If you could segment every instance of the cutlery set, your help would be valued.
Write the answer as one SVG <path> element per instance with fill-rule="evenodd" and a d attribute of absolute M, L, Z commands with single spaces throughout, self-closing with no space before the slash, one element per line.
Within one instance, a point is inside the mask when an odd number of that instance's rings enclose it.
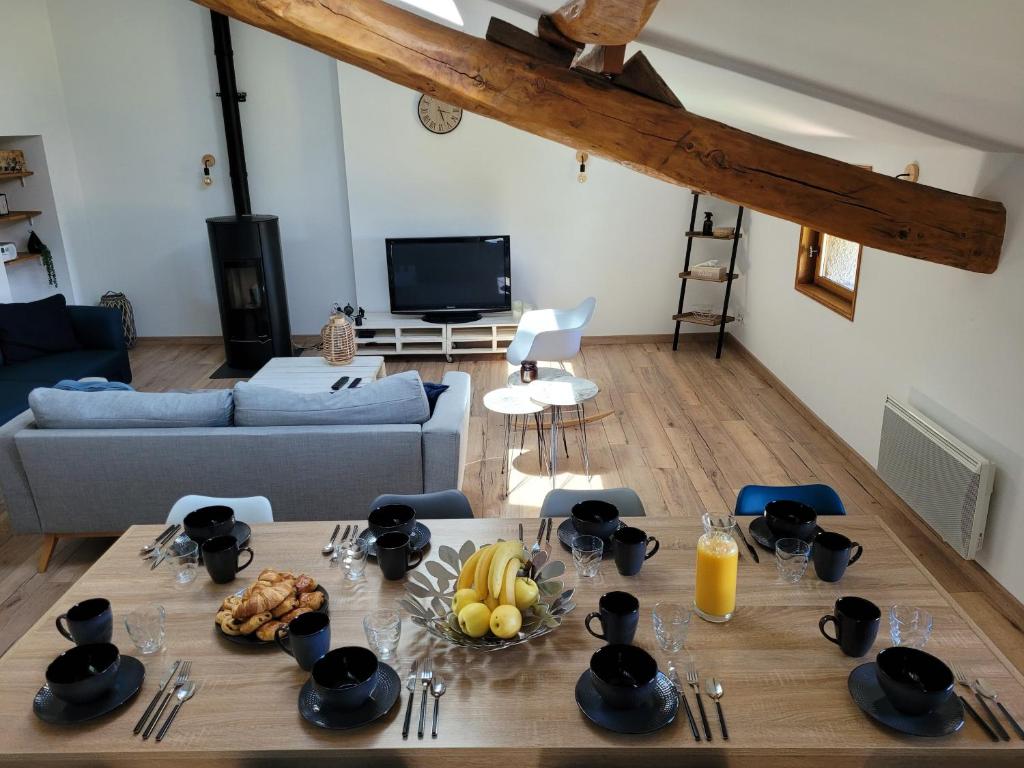
<path fill-rule="evenodd" d="M 686 680 L 684 684 L 674 664 L 671 660 L 668 665 L 668 676 L 683 705 L 691 732 L 695 741 L 701 741 L 701 735 L 693 711 L 685 693 L 685 685 L 689 685 L 692 689 L 697 703 L 705 740 L 709 742 L 713 740 L 711 726 L 702 700 L 699 673 L 694 662 L 687 662 L 684 673 Z M 725 690 L 721 683 L 716 677 L 705 679 L 705 692 L 715 703 L 723 740 L 729 740 L 729 734 L 721 702 Z"/>
<path fill-rule="evenodd" d="M 550 552 L 550 539 L 552 523 L 552 518 L 543 518 L 540 523 L 536 538 L 530 550 L 531 557 L 539 552 L 543 550 Z M 545 542 L 542 544 L 542 539 Z"/>
<path fill-rule="evenodd" d="M 408 738 L 411 727 L 411 721 L 417 687 L 421 688 L 421 694 L 417 735 L 421 740 L 425 736 L 426 712 L 428 696 L 434 699 L 431 734 L 432 738 L 437 738 L 440 698 L 446 693 L 447 685 L 445 681 L 434 673 L 431 660 L 427 659 L 421 666 L 418 660 L 413 661 L 407 680 L 406 687 L 409 692 L 409 697 L 404 720 L 402 733 L 403 739 Z"/>
<path fill-rule="evenodd" d="M 333 566 L 337 564 L 339 557 L 341 546 L 344 542 L 356 539 L 358 534 L 359 529 L 359 525 L 346 525 L 339 539 L 338 533 L 341 528 L 339 523 L 335 528 L 333 533 L 328 543 L 321 548 L 321 553 L 325 556 L 330 556 L 330 560 L 329 565 Z"/>
<path fill-rule="evenodd" d="M 163 740 L 171 724 L 185 702 L 195 694 L 198 686 L 194 680 L 190 679 L 191 661 L 175 660 L 170 666 L 166 674 L 162 677 L 157 691 L 133 730 L 133 734 L 138 735 L 141 731 L 143 740 L 148 740 L 172 698 L 177 700 L 157 734 L 155 739 L 158 743 Z"/>
<path fill-rule="evenodd" d="M 964 670 L 954 663 L 947 664 L 955 677 L 956 683 L 970 690 L 984 711 L 987 719 L 981 717 L 978 713 L 963 696 L 957 695 L 964 708 L 972 718 L 987 734 L 992 741 L 1010 741 L 1010 736 L 989 705 L 988 700 L 994 702 L 1020 738 L 1024 741 L 1024 730 L 1005 707 L 998 699 L 998 694 L 983 679 L 977 678 L 972 684 Z"/>
<path fill-rule="evenodd" d="M 149 544 L 142 547 L 139 552 L 140 558 L 144 560 L 152 560 L 151 570 L 156 568 L 166 557 L 169 551 L 169 547 L 177 538 L 183 527 L 179 524 L 172 524 L 166 529 Z"/>

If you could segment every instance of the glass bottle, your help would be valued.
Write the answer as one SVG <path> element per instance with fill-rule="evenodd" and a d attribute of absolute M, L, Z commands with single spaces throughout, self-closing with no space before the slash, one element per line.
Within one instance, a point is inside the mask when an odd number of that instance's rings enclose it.
<path fill-rule="evenodd" d="M 705 620 L 718 623 L 725 622 L 732 618 L 736 605 L 738 561 L 738 546 L 734 538 L 735 517 L 712 518 L 706 513 L 703 517 L 704 533 L 699 540 L 697 546 L 696 575 L 694 607 L 697 614 Z"/>

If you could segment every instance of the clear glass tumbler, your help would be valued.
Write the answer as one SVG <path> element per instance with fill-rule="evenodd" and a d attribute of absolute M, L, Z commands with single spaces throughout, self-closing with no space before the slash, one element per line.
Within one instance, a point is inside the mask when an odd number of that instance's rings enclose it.
<path fill-rule="evenodd" d="M 388 659 L 394 655 L 398 648 L 401 634 L 401 619 L 398 611 L 391 609 L 382 609 L 373 612 L 363 618 L 364 629 L 368 643 L 382 661 Z"/>
<path fill-rule="evenodd" d="M 913 606 L 895 604 L 890 607 L 889 612 L 890 637 L 893 645 L 911 647 L 920 649 L 926 644 L 930 637 L 933 627 L 933 620 L 931 614 L 924 610 Z"/>
<path fill-rule="evenodd" d="M 124 618 L 124 623 L 129 636 L 141 654 L 146 655 L 158 652 L 164 648 L 165 636 L 166 613 L 163 605 L 153 604 L 130 611 Z"/>
<path fill-rule="evenodd" d="M 776 558 L 776 563 L 780 577 L 784 582 L 794 584 L 800 581 L 807 569 L 811 550 L 810 544 L 800 539 L 792 538 L 782 538 L 777 541 L 775 546 Z"/>
<path fill-rule="evenodd" d="M 199 548 L 197 543 L 189 539 L 183 540 L 179 539 L 172 546 L 172 550 L 165 560 L 163 566 L 170 572 L 172 581 L 177 587 L 184 587 L 196 580 L 197 574 Z"/>
<path fill-rule="evenodd" d="M 362 578 L 367 563 L 368 549 L 366 542 L 361 539 L 351 539 L 340 543 L 338 563 L 345 573 L 345 578 L 352 581 L 357 581 Z"/>
<path fill-rule="evenodd" d="M 660 602 L 655 605 L 652 616 L 654 628 L 657 641 L 661 649 L 668 653 L 676 653 L 683 649 L 688 635 L 692 613 L 688 607 L 676 603 L 666 602 Z"/>
<path fill-rule="evenodd" d="M 579 576 L 586 578 L 594 577 L 598 575 L 603 556 L 604 544 L 601 538 L 588 535 L 578 535 L 573 539 L 572 552 L 573 561 Z"/>

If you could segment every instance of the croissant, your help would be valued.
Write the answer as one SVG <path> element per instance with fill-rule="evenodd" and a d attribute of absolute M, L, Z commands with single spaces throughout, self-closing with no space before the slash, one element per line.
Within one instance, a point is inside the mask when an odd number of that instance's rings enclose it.
<path fill-rule="evenodd" d="M 278 618 L 296 608 L 299 604 L 299 600 L 294 596 L 290 595 L 276 607 L 271 611 L 273 618 Z"/>
<path fill-rule="evenodd" d="M 260 581 L 273 583 L 282 580 L 286 576 L 276 571 L 268 568 L 262 571 L 257 578 Z"/>
<path fill-rule="evenodd" d="M 322 592 L 315 591 L 299 595 L 298 605 L 302 607 L 307 608 L 314 611 L 320 609 L 324 601 L 324 596 Z"/>
<path fill-rule="evenodd" d="M 287 624 L 299 616 L 305 613 L 311 612 L 311 609 L 300 606 L 280 617 L 280 622 Z"/>
<path fill-rule="evenodd" d="M 244 620 L 258 614 L 271 611 L 291 595 L 292 589 L 276 584 L 265 588 L 252 590 L 233 611 L 234 618 Z"/>
<path fill-rule="evenodd" d="M 298 578 L 295 583 L 295 588 L 298 593 L 309 593 L 316 589 L 317 585 L 316 579 L 303 573 Z"/>

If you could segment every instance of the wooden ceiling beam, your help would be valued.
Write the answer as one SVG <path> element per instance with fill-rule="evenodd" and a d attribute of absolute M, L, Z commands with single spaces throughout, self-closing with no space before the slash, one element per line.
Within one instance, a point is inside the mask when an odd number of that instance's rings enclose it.
<path fill-rule="evenodd" d="M 378 0 L 195 0 L 200 4 L 300 43 L 405 86 L 551 140 L 604 157 L 660 179 L 692 189 L 706 190 L 717 197 L 875 248 L 978 272 L 994 272 L 999 258 L 1005 224 L 1005 210 L 1001 204 L 899 180 L 803 150 L 790 147 L 621 89 L 609 81 L 551 65 L 515 50 L 463 33 Z"/>
<path fill-rule="evenodd" d="M 569 39 L 583 43 L 610 46 L 624 45 L 635 39 L 644 27 L 657 6 L 659 0 L 571 0 L 549 15 L 555 28 Z"/>

